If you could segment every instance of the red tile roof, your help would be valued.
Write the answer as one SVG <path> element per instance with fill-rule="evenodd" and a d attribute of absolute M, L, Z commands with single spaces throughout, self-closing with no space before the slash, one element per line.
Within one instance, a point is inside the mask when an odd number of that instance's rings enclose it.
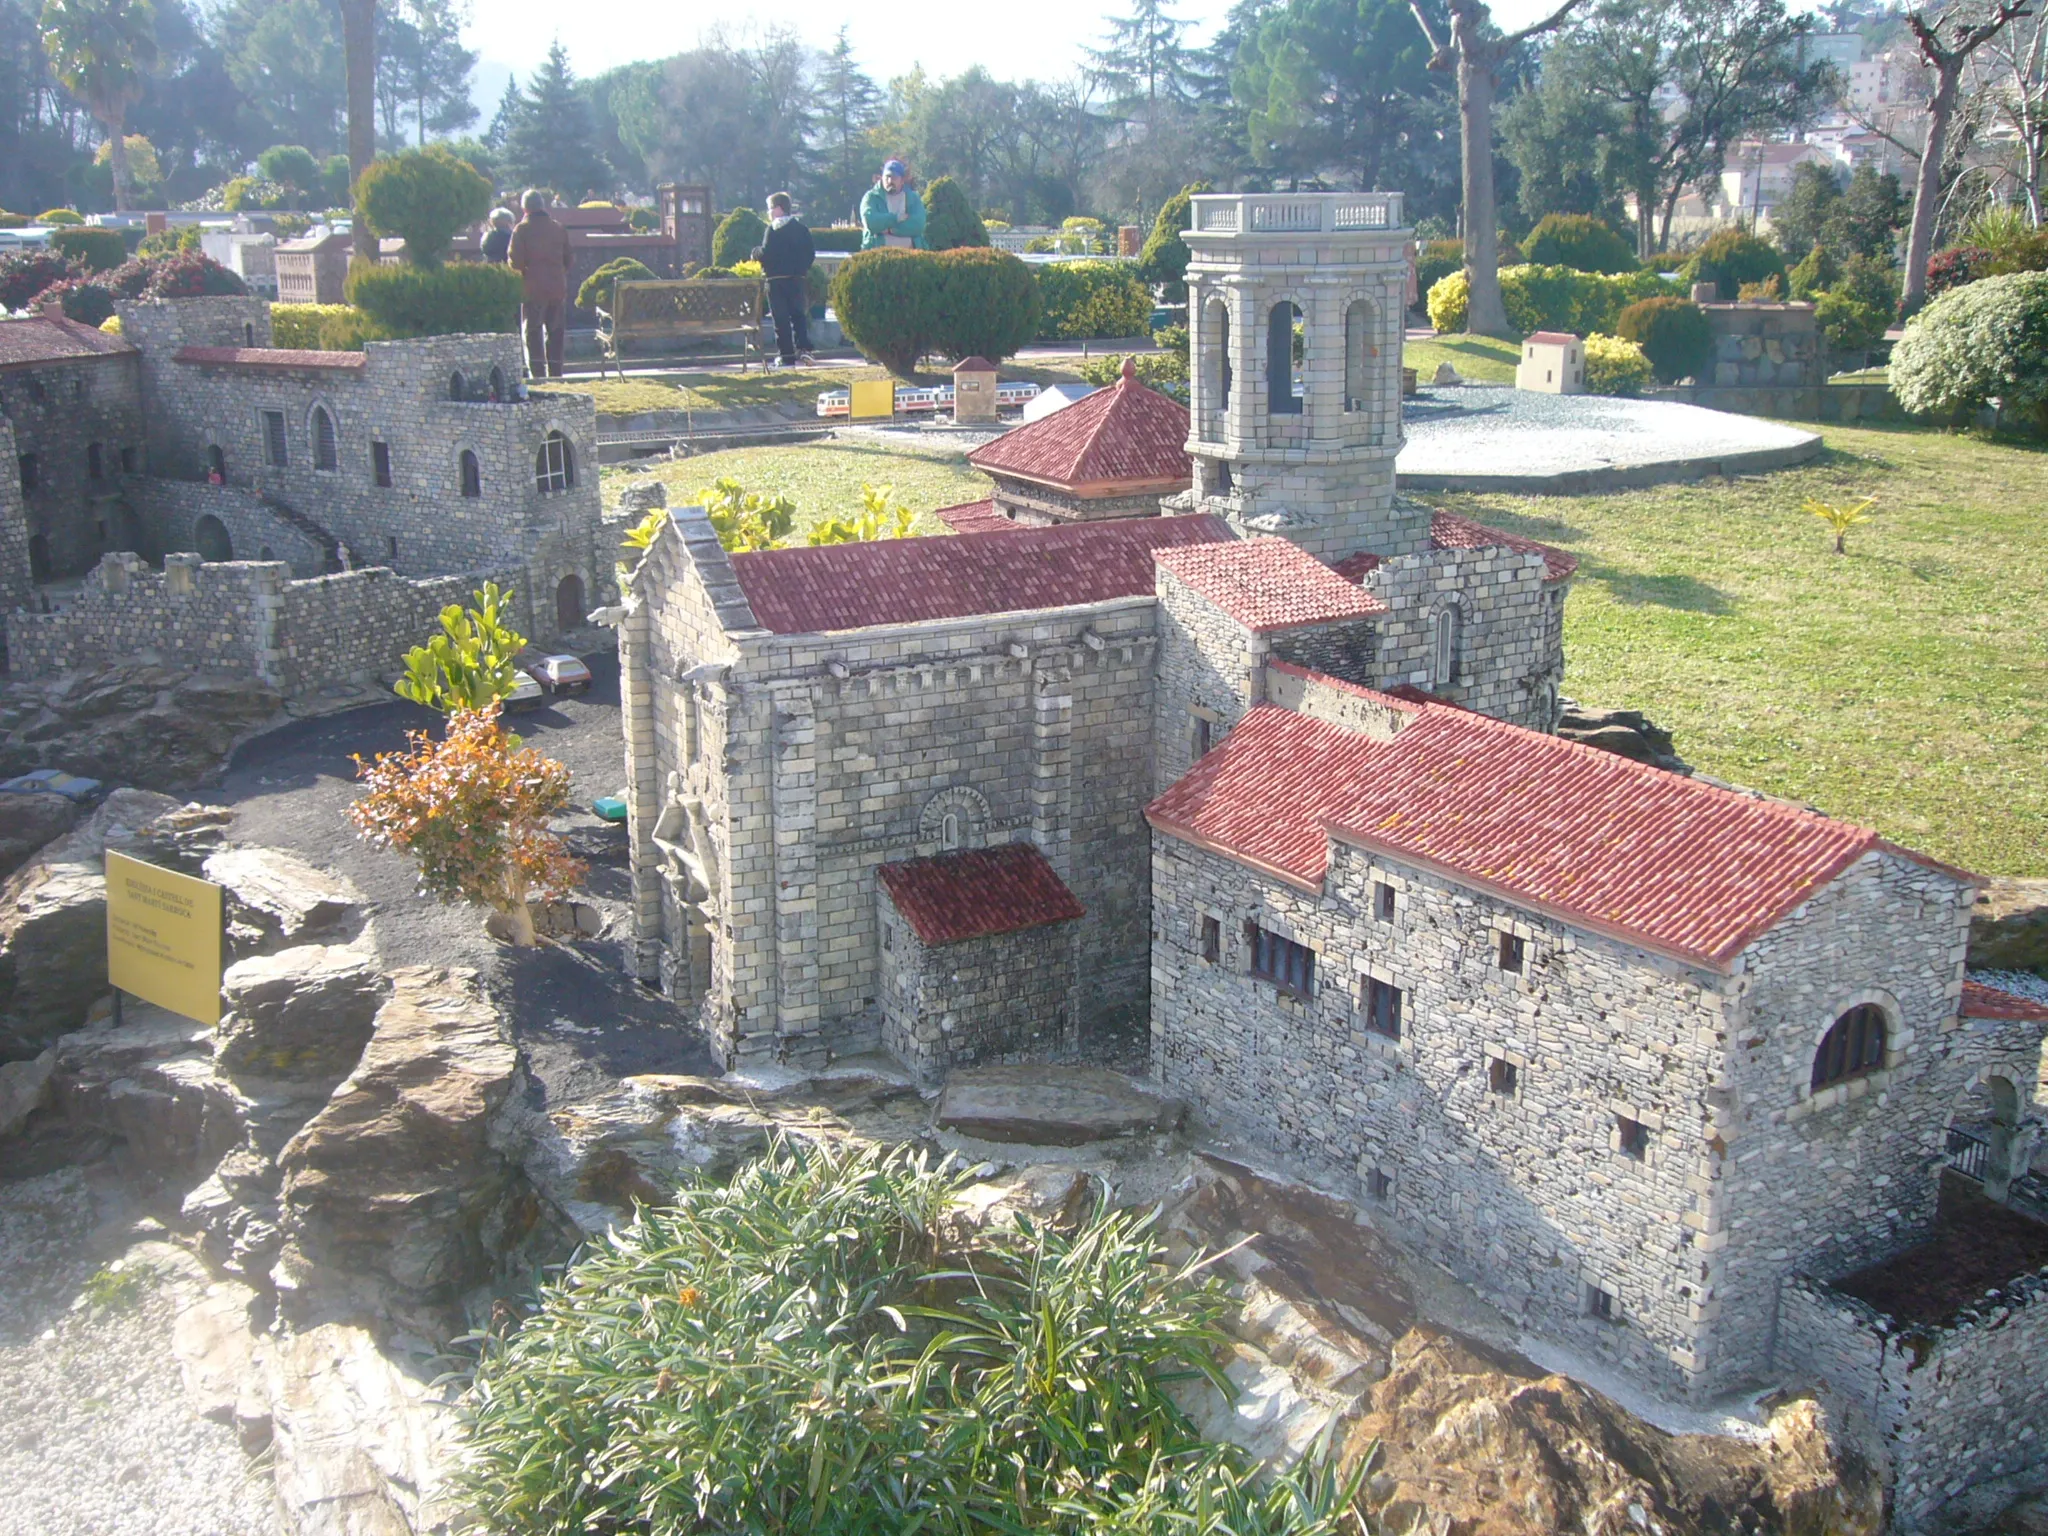
<path fill-rule="evenodd" d="M 1347 620 L 1388 611 L 1385 604 L 1284 538 L 1260 537 L 1158 552 L 1156 562 L 1251 631 L 1264 632 Z"/>
<path fill-rule="evenodd" d="M 1362 583 L 1365 576 L 1380 566 L 1383 557 L 1368 551 L 1361 551 L 1336 562 L 1332 568 L 1341 576 L 1350 581 Z"/>
<path fill-rule="evenodd" d="M 1980 982 L 1965 980 L 1963 987 L 1960 1011 L 1963 1017 L 1992 1020 L 2048 1023 L 2048 1005 Z"/>
<path fill-rule="evenodd" d="M 893 903 L 925 944 L 946 944 L 1080 918 L 1085 909 L 1034 844 L 1013 843 L 987 849 L 967 850 L 879 866 L 878 873 Z"/>
<path fill-rule="evenodd" d="M 1187 409 L 1126 375 L 1115 386 L 1097 391 L 1037 421 L 1014 429 L 969 455 L 969 462 L 983 471 L 1064 487 L 1130 482 L 1145 485 L 1190 481 L 1191 465 L 1184 448 L 1190 426 Z"/>
<path fill-rule="evenodd" d="M 1431 542 L 1438 549 L 1474 549 L 1499 546 L 1527 553 L 1542 554 L 1546 565 L 1545 581 L 1558 581 L 1572 576 L 1578 568 L 1577 557 L 1567 552 L 1493 528 L 1440 509 L 1433 514 L 1431 526 Z"/>
<path fill-rule="evenodd" d="M 1528 335 L 1524 339 L 1524 344 L 1533 343 L 1555 345 L 1564 345 L 1576 343 L 1581 339 L 1576 335 L 1571 333 L 1548 331 L 1539 331 Z"/>
<path fill-rule="evenodd" d="M 1207 516 L 1135 519 L 932 538 L 915 538 L 734 554 L 730 563 L 759 624 L 777 634 L 800 634 L 1088 604 L 1155 592 L 1154 550 L 1227 539 L 1230 531 L 1220 520 Z"/>
<path fill-rule="evenodd" d="M 1409 720 L 1387 741 L 1268 705 L 1257 706 L 1193 769 L 1146 810 L 1153 826 L 1310 889 L 1318 889 L 1327 869 L 1327 838 L 1332 835 L 1560 918 L 1699 964 L 1725 967 L 1743 948 L 1862 855 L 1883 848 L 1946 870 L 1857 826 L 1665 772 L 1603 752 L 1440 704 L 1395 704 Z"/>
<path fill-rule="evenodd" d="M 186 346 L 173 353 L 173 360 L 185 364 L 263 369 L 320 370 L 354 370 L 366 367 L 367 357 L 363 352 L 267 348 Z"/>
<path fill-rule="evenodd" d="M 998 510 L 992 498 L 938 509 L 932 514 L 943 522 L 955 533 L 1014 532 L 1021 526 Z"/>
<path fill-rule="evenodd" d="M 122 338 L 66 318 L 41 315 L 18 319 L 0 320 L 0 368 L 24 367 L 39 364 L 135 353 L 136 349 Z"/>

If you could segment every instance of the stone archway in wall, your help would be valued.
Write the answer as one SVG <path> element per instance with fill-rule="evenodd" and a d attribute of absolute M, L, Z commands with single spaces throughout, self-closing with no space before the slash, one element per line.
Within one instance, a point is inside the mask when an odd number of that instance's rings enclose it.
<path fill-rule="evenodd" d="M 194 542 L 202 560 L 211 563 L 229 562 L 235 559 L 230 534 L 219 518 L 211 514 L 203 514 L 194 524 Z"/>
<path fill-rule="evenodd" d="M 991 817 L 989 803 L 979 792 L 965 786 L 951 786 L 930 796 L 920 811 L 918 833 L 918 851 L 921 856 L 985 846 Z"/>
<path fill-rule="evenodd" d="M 2030 1148 L 2023 1146 L 2020 1132 L 2024 1100 L 2015 1082 L 2003 1075 L 1982 1073 L 1959 1098 L 1946 1130 L 1944 1152 L 1948 1168 L 1981 1184 L 1986 1197 L 2004 1202 L 2015 1176 L 2023 1172 Z"/>
<path fill-rule="evenodd" d="M 584 585 L 579 574 L 570 573 L 562 577 L 558 584 L 555 597 L 557 627 L 562 633 L 584 628 L 586 609 Z"/>

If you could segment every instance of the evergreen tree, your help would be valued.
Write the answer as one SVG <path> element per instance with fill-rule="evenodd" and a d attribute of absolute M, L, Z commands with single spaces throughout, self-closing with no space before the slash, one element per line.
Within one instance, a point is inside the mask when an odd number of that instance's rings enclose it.
<path fill-rule="evenodd" d="M 380 56 L 377 85 L 384 136 L 393 148 L 401 145 L 400 121 L 409 116 L 415 144 L 423 144 L 429 134 L 447 134 L 472 125 L 479 116 L 469 94 L 469 80 L 478 55 L 461 44 L 461 29 L 465 16 L 460 0 L 397 0 L 380 22 L 378 37 Z"/>
<path fill-rule="evenodd" d="M 846 28 L 842 25 L 832 49 L 822 58 L 815 85 L 814 148 L 817 167 L 816 182 L 808 200 L 815 222 L 842 220 L 871 183 L 875 156 L 870 133 L 880 117 L 882 92 L 854 60 Z"/>
<path fill-rule="evenodd" d="M 552 188 L 560 198 L 571 203 L 611 187 L 615 177 L 598 152 L 587 100 L 578 90 L 564 49 L 558 40 L 552 44 L 547 59 L 515 101 L 511 91 L 499 112 L 503 123 L 502 166 L 505 176 L 528 185 Z"/>
<path fill-rule="evenodd" d="M 1095 76 L 1109 90 L 1118 106 L 1142 114 L 1162 101 L 1179 102 L 1193 95 L 1190 61 L 1184 44 L 1188 23 L 1172 14 L 1164 0 L 1134 0 L 1134 9 L 1129 16 L 1109 18 L 1109 34 L 1103 48 L 1086 50 Z"/>

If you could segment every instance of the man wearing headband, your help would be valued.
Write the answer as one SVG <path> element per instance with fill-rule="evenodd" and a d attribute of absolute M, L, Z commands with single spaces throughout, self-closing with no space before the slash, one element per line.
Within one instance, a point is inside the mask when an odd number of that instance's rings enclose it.
<path fill-rule="evenodd" d="M 907 168 L 901 160 L 892 158 L 885 163 L 878 181 L 863 198 L 860 206 L 863 250 L 883 246 L 925 249 L 926 210 L 919 195 L 911 186 Z"/>

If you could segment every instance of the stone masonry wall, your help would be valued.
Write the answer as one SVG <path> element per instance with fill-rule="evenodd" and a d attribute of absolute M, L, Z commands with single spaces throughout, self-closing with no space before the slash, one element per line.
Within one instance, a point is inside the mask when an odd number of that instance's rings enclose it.
<path fill-rule="evenodd" d="M 150 476 L 131 481 L 130 496 L 137 509 L 143 536 L 141 554 L 158 563 L 169 553 L 199 551 L 197 524 L 208 515 L 219 521 L 230 539 L 233 556 L 245 560 L 286 562 L 295 578 L 308 578 L 328 573 L 329 550 L 304 526 L 289 519 L 245 488 Z"/>
<path fill-rule="evenodd" d="M 924 1083 L 936 1083 L 953 1066 L 1050 1059 L 1073 1047 L 1075 1031 L 1073 988 L 1076 923 L 1064 922 L 937 946 L 926 945 L 891 903 L 886 887 L 875 881 L 879 935 L 882 1043 Z"/>
<path fill-rule="evenodd" d="M 1947 1525 L 1942 1506 L 1990 1483 L 1992 1497 L 1974 1514 L 1985 1517 L 2012 1498 L 2048 1484 L 2048 1275 L 2037 1273 L 2019 1277 L 1940 1326 L 1903 1328 L 1891 1318 L 1809 1276 L 1794 1276 L 1784 1287 L 1778 1318 L 1777 1366 L 1824 1383 L 1834 1397 L 1868 1415 L 1883 1439 L 1888 1461 L 1891 1528 L 1908 1532 Z"/>
<path fill-rule="evenodd" d="M 1817 387 L 1826 383 L 1825 352 L 1818 330 L 1816 308 L 1810 304 L 1784 303 L 1719 303 L 1702 305 L 1714 338 L 1714 362 L 1708 383 L 1717 387 Z"/>
<path fill-rule="evenodd" d="M 20 485 L 22 456 L 33 457 L 35 486 L 23 492 L 28 532 L 51 577 L 70 577 L 86 573 L 105 552 L 134 547 L 134 528 L 122 501 L 128 468 L 138 473 L 144 466 L 144 432 L 135 356 L 117 355 L 41 365 L 0 375 L 0 416 L 11 421 L 16 446 L 5 462 L 5 473 Z M 28 574 L 0 570 L 0 586 L 19 587 Z M 92 474 L 96 444 L 99 473 Z"/>
<path fill-rule="evenodd" d="M 1386 561 L 1365 577 L 1364 588 L 1386 601 L 1392 612 L 1380 621 L 1379 687 L 1408 683 L 1485 714 L 1543 731 L 1553 729 L 1564 664 L 1561 589 L 1546 589 L 1542 556 L 1494 546 L 1470 550 L 1437 550 Z M 1432 674 L 1435 616 L 1448 604 L 1458 610 L 1457 674 L 1448 684 Z"/>
<path fill-rule="evenodd" d="M 1265 640 L 1198 595 L 1170 570 L 1157 571 L 1157 674 L 1152 725 L 1154 793 L 1161 793 L 1185 774 L 1197 760 L 1198 722 L 1206 722 L 1212 749 L 1261 697 L 1260 673 L 1267 651 Z"/>
<path fill-rule="evenodd" d="M 1701 1173 L 1716 1182 L 1706 1228 L 1716 1380 L 1734 1382 L 1764 1369 L 1781 1281 L 1795 1271 L 1837 1278 L 1921 1241 L 1933 1224 L 1948 1121 L 1970 1087 L 1988 1075 L 2006 1075 L 2025 1100 L 2039 1066 L 2041 1026 L 1956 1019 L 1973 888 L 1954 874 L 1889 852 L 1869 855 L 1780 923 L 1746 953 L 1731 1006 L 1715 1138 L 1702 1152 Z M 1810 1087 L 1813 1056 L 1827 1030 L 1848 1008 L 1865 1002 L 1881 1005 L 1890 1021 L 1884 1069 L 1815 1094 Z"/>
<path fill-rule="evenodd" d="M 0 615 L 28 603 L 33 593 L 30 565 L 28 515 L 16 468 L 17 450 L 12 424 L 5 415 L 0 415 Z"/>
<path fill-rule="evenodd" d="M 281 684 L 290 693 L 311 692 L 334 684 L 362 684 L 394 678 L 404 670 L 404 654 L 436 632 L 438 614 L 445 605 L 470 603 L 473 592 L 489 580 L 515 593 L 507 621 L 525 633 L 532 633 L 522 567 L 409 581 L 388 569 L 375 567 L 286 583 L 278 636 Z"/>
<path fill-rule="evenodd" d="M 1156 1074 L 1204 1115 L 1327 1186 L 1360 1198 L 1471 1284 L 1525 1322 L 1668 1387 L 1685 1384 L 1699 1326 L 1691 1314 L 1698 1265 L 1690 1247 L 1696 1151 L 1704 1139 L 1721 1004 L 1717 978 L 1631 947 L 1584 934 L 1446 881 L 1336 843 L 1324 892 L 1304 891 L 1162 834 L 1154 836 L 1153 1061 Z M 1301 1000 L 1249 975 L 1251 923 L 1315 950 L 1316 991 Z M 1364 1012 L 1371 977 L 1401 989 L 1400 1038 L 1374 1033 Z M 1524 972 L 1506 973 L 1497 963 L 1502 930 L 1524 938 Z M 1202 918 L 1216 920 L 1223 948 L 1219 964 L 1202 959 Z M 1373 917 L 1376 881 L 1395 890 L 1393 923 Z M 1624 1121 L 1645 1128 L 1640 1158 L 1623 1148 Z M 1612 1298 L 1612 1320 L 1593 1315 L 1596 1290 Z"/>
<path fill-rule="evenodd" d="M 281 563 L 201 563 L 196 555 L 171 555 L 161 573 L 150 569 L 139 554 L 121 553 L 104 557 L 78 594 L 59 612 L 44 614 L 18 610 L 7 616 L 9 667 L 16 676 L 37 677 L 135 659 L 146 653 L 173 665 L 252 674 L 282 683 L 277 634 L 290 569 Z"/>

